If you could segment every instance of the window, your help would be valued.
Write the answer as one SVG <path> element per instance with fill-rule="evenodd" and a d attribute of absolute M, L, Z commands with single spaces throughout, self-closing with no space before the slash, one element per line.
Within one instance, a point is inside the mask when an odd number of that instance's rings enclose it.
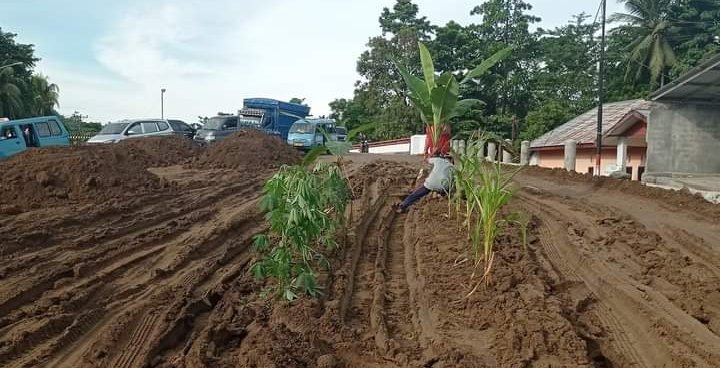
<path fill-rule="evenodd" d="M 169 122 L 172 127 L 174 131 L 183 132 L 189 132 L 193 129 L 192 128 L 186 124 L 180 121 L 174 120 L 170 120 Z"/>
<path fill-rule="evenodd" d="M 162 121 L 157 123 L 159 130 L 160 131 L 164 131 L 168 129 L 169 127 L 167 123 Z"/>
<path fill-rule="evenodd" d="M 50 128 L 48 124 L 49 123 L 38 123 L 34 125 L 36 129 L 39 137 L 49 137 L 51 134 Z"/>
<path fill-rule="evenodd" d="M 226 130 L 235 130 L 237 127 L 237 120 L 233 119 L 234 120 L 227 121 L 223 126 L 225 131 Z"/>
<path fill-rule="evenodd" d="M 54 136 L 58 136 L 62 135 L 62 131 L 57 121 L 53 120 L 49 120 L 48 122 L 50 129 L 51 134 Z"/>
<path fill-rule="evenodd" d="M 594 175 L 594 167 L 589 167 L 587 173 L 588 171 L 588 174 L 592 175 L 590 176 Z"/>
<path fill-rule="evenodd" d="M 142 122 L 141 125 L 142 123 L 143 132 L 147 134 L 147 133 L 151 133 L 158 132 L 158 127 L 156 123 L 154 122 Z"/>
<path fill-rule="evenodd" d="M 4 127 L 2 131 L 2 137 L 0 137 L 1 138 L 10 139 L 17 138 L 17 134 L 15 129 L 14 126 L 7 126 L 9 127 Z"/>
<path fill-rule="evenodd" d="M 142 128 L 140 124 L 141 123 L 133 123 L 128 129 L 126 135 L 133 135 L 142 134 Z"/>

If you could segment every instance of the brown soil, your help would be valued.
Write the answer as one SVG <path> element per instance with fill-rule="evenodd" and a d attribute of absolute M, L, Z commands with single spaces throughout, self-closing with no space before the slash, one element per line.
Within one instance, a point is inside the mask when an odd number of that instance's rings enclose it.
<path fill-rule="evenodd" d="M 284 164 L 291 164 L 298 163 L 302 157 L 300 152 L 289 146 L 279 138 L 270 136 L 255 130 L 241 130 L 209 146 L 206 151 L 190 164 L 190 167 L 198 169 L 218 169 L 222 168 L 252 171 L 276 168 Z"/>
<path fill-rule="evenodd" d="M 0 182 L 3 189 L 0 204 L 3 213 L 15 213 L 31 208 L 51 206 L 70 201 L 75 202 L 89 200 L 100 202 L 115 198 L 131 197 L 140 192 L 150 190 L 170 189 L 170 183 L 151 174 L 145 169 L 152 167 L 181 164 L 196 154 L 198 149 L 189 140 L 178 137 L 160 137 L 127 140 L 116 144 L 91 145 L 64 147 L 52 147 L 28 150 L 0 163 Z"/>
<path fill-rule="evenodd" d="M 516 178 L 520 190 L 507 212 L 521 211 L 532 215 L 528 247 L 523 248 L 517 225 L 506 228 L 498 239 L 491 283 L 464 299 L 474 282 L 461 218 L 449 213 L 446 200 L 425 198 L 405 214 L 395 214 L 391 206 L 413 186 L 418 161 L 397 156 L 390 161 L 370 155 L 349 156 L 349 171 L 356 196 L 347 233 L 340 233 L 342 248 L 330 255 L 333 271 L 320 276 L 326 292 L 319 300 L 302 299 L 291 304 L 263 299 L 249 269 L 257 256 L 251 245 L 253 235 L 266 229 L 258 207 L 260 188 L 272 170 L 242 173 L 234 169 L 189 169 L 176 166 L 151 171 L 179 188 L 172 194 L 142 191 L 133 197 L 89 205 L 73 203 L 3 217 L 0 227 L 0 367 L 521 367 L 715 367 L 720 358 L 720 226 L 716 218 L 701 217 L 694 210 L 590 182 L 558 180 L 529 170 Z"/>

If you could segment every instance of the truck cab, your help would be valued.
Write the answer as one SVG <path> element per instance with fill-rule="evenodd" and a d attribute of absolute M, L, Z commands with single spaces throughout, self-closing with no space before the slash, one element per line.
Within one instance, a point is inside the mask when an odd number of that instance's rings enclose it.
<path fill-rule="evenodd" d="M 301 119 L 293 123 L 289 130 L 287 141 L 288 144 L 298 149 L 305 150 L 309 150 L 317 146 L 324 146 L 326 142 L 327 138 L 323 132 L 324 131 L 330 139 L 336 141 L 337 137 L 335 126 L 335 121 L 331 119 Z"/>
<path fill-rule="evenodd" d="M 69 146 L 69 135 L 67 130 L 61 120 L 55 116 L 46 116 L 42 117 L 38 117 L 0 122 L 0 159 L 6 158 L 32 147 L 63 146 Z"/>

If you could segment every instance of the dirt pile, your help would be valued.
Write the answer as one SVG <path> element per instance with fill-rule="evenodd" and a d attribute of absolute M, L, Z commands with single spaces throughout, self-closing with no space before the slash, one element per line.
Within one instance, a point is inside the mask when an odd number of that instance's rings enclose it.
<path fill-rule="evenodd" d="M 625 194 L 643 197 L 648 199 L 657 200 L 673 206 L 701 214 L 711 216 L 716 218 L 720 218 L 720 205 L 714 204 L 707 201 L 700 194 L 693 194 L 686 189 L 678 190 L 669 190 L 661 188 L 644 186 L 641 182 L 623 179 L 617 179 L 603 176 L 599 177 L 575 172 L 570 172 L 563 169 L 552 169 L 542 168 L 535 166 L 530 166 L 523 169 L 523 173 L 532 176 L 547 178 L 561 184 L 586 183 L 591 185 L 597 189 L 604 189 L 617 191 Z"/>
<path fill-rule="evenodd" d="M 208 149 L 189 165 L 190 168 L 201 169 L 234 169 L 246 171 L 262 170 L 280 167 L 284 164 L 294 164 L 300 162 L 302 156 L 300 152 L 290 147 L 277 137 L 273 137 L 256 130 L 242 130 L 211 145 Z"/>
<path fill-rule="evenodd" d="M 147 171 L 147 167 L 165 166 L 183 163 L 195 154 L 196 150 L 188 140 L 178 137 L 160 137 L 128 140 L 117 144 L 92 145 L 63 147 L 52 147 L 28 150 L 0 163 L 0 170 L 3 174 L 0 180 L 3 190 L 0 200 L 2 212 L 9 213 L 71 201 L 91 200 L 99 202 L 115 197 L 129 197 L 143 191 L 162 188 L 171 185 Z"/>

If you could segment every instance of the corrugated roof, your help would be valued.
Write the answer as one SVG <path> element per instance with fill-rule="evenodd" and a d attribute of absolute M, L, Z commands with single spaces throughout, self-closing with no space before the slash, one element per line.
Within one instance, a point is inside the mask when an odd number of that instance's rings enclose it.
<path fill-rule="evenodd" d="M 690 70 L 675 80 L 652 93 L 650 99 L 654 101 L 665 102 L 665 101 L 688 102 L 715 103 L 720 103 L 720 52 L 698 66 Z"/>
<path fill-rule="evenodd" d="M 597 115 L 597 107 L 595 107 L 536 139 L 531 143 L 531 147 L 535 148 L 564 145 L 565 141 L 572 139 L 579 144 L 594 144 L 596 139 Z M 651 102 L 641 99 L 603 104 L 603 135 L 621 121 L 624 116 L 632 110 L 649 110 Z"/>

